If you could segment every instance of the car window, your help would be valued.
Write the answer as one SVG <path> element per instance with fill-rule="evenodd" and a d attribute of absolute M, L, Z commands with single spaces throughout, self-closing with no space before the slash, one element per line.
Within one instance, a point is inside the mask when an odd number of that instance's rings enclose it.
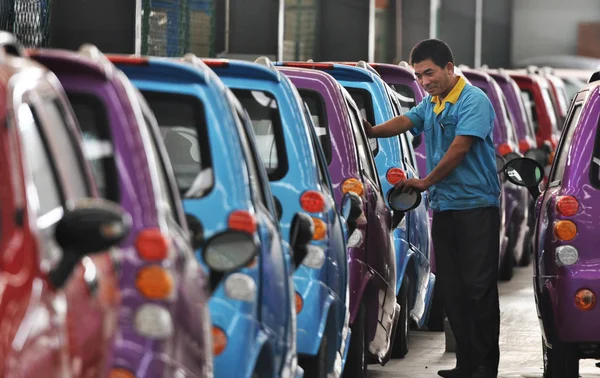
<path fill-rule="evenodd" d="M 316 133 L 324 153 L 327 163 L 330 164 L 332 160 L 331 144 L 331 140 L 328 123 L 327 122 L 327 111 L 323 97 L 319 92 L 305 89 L 299 89 L 299 94 L 308 107 L 314 127 Z"/>
<path fill-rule="evenodd" d="M 396 92 L 392 93 L 392 91 L 387 85 L 386 88 L 386 92 L 388 96 L 388 98 L 392 106 L 394 112 L 394 116 L 398 116 L 403 114 L 402 108 L 400 103 L 395 93 Z"/>
<path fill-rule="evenodd" d="M 546 110 L 550 119 L 553 132 L 557 131 L 558 127 L 557 123 L 558 121 L 558 117 L 554 110 L 554 105 L 553 105 L 551 100 L 551 96 L 549 92 L 549 89 L 550 88 L 546 87 L 542 89 L 542 96 Z"/>
<path fill-rule="evenodd" d="M 566 126 L 562 139 L 555 158 L 554 170 L 550 179 L 550 185 L 561 181 L 563 177 L 565 167 L 567 163 L 571 142 L 579 120 L 583 106 L 582 103 L 575 105 L 565 124 Z"/>
<path fill-rule="evenodd" d="M 150 110 L 149 110 L 143 112 L 144 121 L 139 126 L 145 128 L 145 132 L 149 138 L 149 142 L 152 152 L 152 157 L 149 157 L 148 164 L 156 169 L 159 183 L 160 193 L 160 198 L 168 204 L 168 208 L 163 207 L 162 210 L 166 209 L 171 211 L 171 215 L 175 217 L 177 206 L 175 202 L 175 197 L 170 184 L 166 169 L 166 164 L 164 159 L 157 144 L 158 142 L 156 135 L 152 132 L 151 128 L 154 122 L 151 118 Z M 177 219 L 178 223 L 181 223 L 181 220 Z"/>
<path fill-rule="evenodd" d="M 267 172 L 270 181 L 275 181 L 284 177 L 287 170 L 287 160 L 285 154 L 285 146 L 282 121 L 277 100 L 273 94 L 265 91 L 261 91 L 240 89 L 231 89 L 247 112 L 251 120 L 259 153 Z"/>
<path fill-rule="evenodd" d="M 68 127 L 68 123 L 58 99 L 44 96 L 40 100 L 35 106 L 33 110 L 45 126 L 44 130 L 51 131 L 46 136 L 56 150 L 53 155 L 56 165 L 61 173 L 68 182 L 68 186 L 76 198 L 82 198 L 90 196 L 90 192 L 89 183 L 83 165 L 83 158 L 76 145 L 76 141 L 71 131 Z"/>
<path fill-rule="evenodd" d="M 255 202 L 260 203 L 266 208 L 269 209 L 268 205 L 267 195 L 260 179 L 259 173 L 259 169 L 256 163 L 254 153 L 258 152 L 252 150 L 246 127 L 242 126 L 247 122 L 247 117 L 240 108 L 231 104 L 234 111 L 233 115 L 236 122 L 242 148 L 242 152 L 244 156 L 250 182 L 251 190 Z M 252 129 L 252 125 L 247 125 Z"/>
<path fill-rule="evenodd" d="M 77 118 L 82 133 L 83 143 L 83 149 L 87 159 L 91 164 L 94 176 L 101 196 L 115 202 L 120 202 L 119 181 L 117 170 L 114 151 L 113 140 L 111 133 L 107 110 L 101 99 L 96 96 L 90 94 L 76 93 L 69 93 L 68 97 Z"/>
<path fill-rule="evenodd" d="M 405 113 L 409 110 L 416 106 L 416 98 L 415 94 L 413 90 L 410 86 L 402 84 L 396 84 L 392 86 L 392 87 L 396 93 L 396 96 L 400 103 L 403 113 Z"/>
<path fill-rule="evenodd" d="M 367 120 L 371 125 L 376 125 L 374 113 L 373 103 L 371 94 L 366 90 L 354 88 L 346 88 L 346 89 L 354 101 L 360 113 L 360 117 Z M 368 138 L 368 144 L 375 158 L 378 155 L 379 149 L 377 138 Z M 362 122 L 360 122 L 361 128 L 362 126 Z"/>
<path fill-rule="evenodd" d="M 369 156 L 369 151 L 364 133 L 361 132 L 362 125 L 359 114 L 356 108 L 350 104 L 346 98 L 346 103 L 350 116 L 352 129 L 356 142 L 359 160 L 362 168 L 364 172 L 372 182 L 377 183 L 377 175 L 375 169 L 372 164 L 372 161 Z"/>
<path fill-rule="evenodd" d="M 207 195 L 214 186 L 214 181 L 210 148 L 208 137 L 204 105 L 197 97 L 187 95 L 160 92 L 142 91 L 143 95 L 155 116 L 174 172 L 178 188 L 183 197 L 201 198 Z"/>
<path fill-rule="evenodd" d="M 330 192 L 331 184 L 328 172 L 328 166 L 324 159 L 324 154 L 321 153 L 322 149 L 319 152 L 319 142 L 315 139 L 317 138 L 316 129 L 314 126 L 312 119 L 313 119 L 308 104 L 305 103 L 305 117 L 310 128 L 313 128 L 310 130 L 312 150 L 314 151 L 315 159 L 317 165 L 317 172 L 319 177 L 319 181 L 323 189 Z"/>
<path fill-rule="evenodd" d="M 534 133 L 537 133 L 539 128 L 538 116 L 535 102 L 533 94 L 530 90 L 522 89 L 521 92 L 521 97 L 523 102 L 525 106 L 525 109 L 533 125 Z"/>
<path fill-rule="evenodd" d="M 62 206 L 64 199 L 58 183 L 56 168 L 53 164 L 51 159 L 49 150 L 40 126 L 39 119 L 35 114 L 31 106 L 27 104 L 21 104 L 17 110 L 17 120 L 19 128 L 19 132 L 25 157 L 25 162 L 31 173 L 34 188 L 38 198 L 33 202 L 31 197 L 28 199 L 37 212 L 37 216 L 41 217 Z"/>

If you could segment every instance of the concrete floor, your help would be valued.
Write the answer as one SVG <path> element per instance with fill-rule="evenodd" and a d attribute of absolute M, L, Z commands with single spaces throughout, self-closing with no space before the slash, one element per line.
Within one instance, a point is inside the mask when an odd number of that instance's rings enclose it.
<path fill-rule="evenodd" d="M 500 378 L 514 378 L 518 377 L 533 378 L 541 378 L 543 374 L 541 346 L 541 336 L 535 308 L 532 285 L 531 267 L 515 269 L 515 275 L 509 283 L 499 283 L 501 310 L 501 328 L 500 343 L 501 353 L 499 373 Z M 369 365 L 369 378 L 414 378 L 437 377 L 437 370 L 455 367 L 455 355 L 451 353 L 445 353 L 445 342 L 444 333 L 412 331 L 409 352 L 405 359 L 393 360 L 383 367 L 376 365 Z M 595 360 L 580 360 L 580 377 L 600 377 L 600 368 L 595 367 Z"/>

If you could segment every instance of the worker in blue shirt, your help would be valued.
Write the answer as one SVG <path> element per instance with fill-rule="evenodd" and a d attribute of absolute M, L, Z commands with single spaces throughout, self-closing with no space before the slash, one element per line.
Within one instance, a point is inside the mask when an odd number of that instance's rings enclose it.
<path fill-rule="evenodd" d="M 469 84 L 460 76 L 455 75 L 453 54 L 447 44 L 437 39 L 420 41 L 411 51 L 410 63 L 420 84 L 428 94 L 421 103 L 402 115 L 376 126 L 363 122 L 367 136 L 374 138 L 390 137 L 409 131 L 416 136 L 424 132 L 426 147 L 427 175 L 424 179 L 413 178 L 397 184 L 404 190 L 429 191 L 430 205 L 433 211 L 432 236 L 436 258 L 437 274 L 436 286 L 440 284 L 444 308 L 457 343 L 457 363 L 455 369 L 438 371 L 441 377 L 472 378 L 498 377 L 500 313 L 497 281 L 499 257 L 500 221 L 499 207 L 500 185 L 496 168 L 496 155 L 492 137 L 495 114 L 491 103 L 483 91 Z"/>

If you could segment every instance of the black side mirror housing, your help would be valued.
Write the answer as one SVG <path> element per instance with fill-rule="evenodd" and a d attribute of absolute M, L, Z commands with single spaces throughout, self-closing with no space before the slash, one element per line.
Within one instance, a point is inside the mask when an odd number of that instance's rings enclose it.
<path fill-rule="evenodd" d="M 185 215 L 188 226 L 190 233 L 190 243 L 193 249 L 194 250 L 198 250 L 204 243 L 204 233 L 203 226 L 199 219 L 195 216 L 187 212 Z"/>
<path fill-rule="evenodd" d="M 422 133 L 420 133 L 420 134 L 413 138 L 412 143 L 413 149 L 415 149 L 419 147 L 422 143 Z"/>
<path fill-rule="evenodd" d="M 290 231 L 290 247 L 293 252 L 293 259 L 296 267 L 300 265 L 308 253 L 307 245 L 309 244 L 313 237 L 314 231 L 314 223 L 311 217 L 304 213 L 297 213 L 292 220 Z"/>
<path fill-rule="evenodd" d="M 63 257 L 56 267 L 48 273 L 50 281 L 55 288 L 61 288 L 67 280 L 81 258 L 87 255 L 106 251 L 112 247 L 117 245 L 128 236 L 132 223 L 131 217 L 119 205 L 103 199 L 95 198 L 89 198 L 77 201 L 72 208 L 67 210 L 56 226 L 54 236 L 57 243 L 63 250 Z"/>
<path fill-rule="evenodd" d="M 543 180 L 545 172 L 543 166 L 535 160 L 527 158 L 517 158 L 508 162 L 504 168 L 504 172 L 507 180 L 516 185 L 527 188 L 534 199 L 540 196 L 539 185 Z"/>
<path fill-rule="evenodd" d="M 348 225 L 348 230 L 350 235 L 357 227 L 357 220 L 363 213 L 363 204 L 362 200 L 359 195 L 353 192 L 349 192 L 344 195 L 342 202 L 342 216 L 346 221 Z"/>

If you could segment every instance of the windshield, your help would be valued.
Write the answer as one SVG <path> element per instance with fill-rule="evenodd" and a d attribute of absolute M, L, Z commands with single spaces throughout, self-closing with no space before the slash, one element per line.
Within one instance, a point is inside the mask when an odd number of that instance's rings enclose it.
<path fill-rule="evenodd" d="M 203 103 L 195 96 L 168 93 L 144 91 L 143 93 L 158 122 L 163 140 L 173 168 L 179 190 L 184 197 L 201 197 L 206 195 L 213 186 L 214 182 L 206 121 Z"/>
<path fill-rule="evenodd" d="M 267 171 L 270 182 L 283 178 L 287 170 L 282 123 L 278 103 L 274 95 L 268 92 L 256 90 L 236 89 L 231 89 L 246 110 L 251 120 L 255 135 L 259 155 Z"/>

